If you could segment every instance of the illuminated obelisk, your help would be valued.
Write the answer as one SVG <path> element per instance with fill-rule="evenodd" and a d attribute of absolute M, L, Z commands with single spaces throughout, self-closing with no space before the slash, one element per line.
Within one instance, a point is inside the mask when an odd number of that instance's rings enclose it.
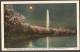
<path fill-rule="evenodd" d="M 46 28 L 49 29 L 49 10 L 47 8 L 46 19 Z M 46 37 L 47 43 L 47 49 L 49 46 L 49 37 Z"/>

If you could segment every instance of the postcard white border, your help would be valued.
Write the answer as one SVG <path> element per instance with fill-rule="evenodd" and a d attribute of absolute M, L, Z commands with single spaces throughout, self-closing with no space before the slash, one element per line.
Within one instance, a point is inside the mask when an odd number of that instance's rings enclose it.
<path fill-rule="evenodd" d="M 41 50 L 45 51 L 48 50 L 79 50 L 79 1 L 2 1 L 1 4 L 1 47 L 2 51 L 32 51 L 35 50 L 33 51 Z M 4 10 L 4 6 L 2 5 L 7 4 L 50 4 L 51 3 L 76 3 L 77 7 L 77 47 L 71 48 L 4 48 L 4 12 L 3 12 Z"/>

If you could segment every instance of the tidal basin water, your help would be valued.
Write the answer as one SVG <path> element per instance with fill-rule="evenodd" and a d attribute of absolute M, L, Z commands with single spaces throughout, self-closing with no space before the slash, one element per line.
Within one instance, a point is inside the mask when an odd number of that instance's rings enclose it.
<path fill-rule="evenodd" d="M 59 36 L 49 37 L 49 48 L 63 47 L 76 47 L 77 45 L 77 36 L 75 35 L 73 36 Z M 40 38 L 34 39 L 36 38 L 32 39 L 27 39 L 16 42 L 15 41 L 15 45 L 14 43 L 11 47 L 16 48 L 47 48 L 47 46 L 46 37 L 42 37 L 44 38 Z"/>

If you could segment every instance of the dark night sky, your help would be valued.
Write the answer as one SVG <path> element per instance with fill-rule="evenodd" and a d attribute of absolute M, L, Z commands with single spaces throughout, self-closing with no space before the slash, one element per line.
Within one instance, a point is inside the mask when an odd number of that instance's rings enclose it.
<path fill-rule="evenodd" d="M 76 14 L 76 4 L 74 3 L 70 4 L 70 3 L 65 4 L 67 3 L 63 4 L 58 4 L 60 3 L 56 4 L 19 4 L 15 5 L 17 4 L 13 5 L 14 10 L 21 13 L 25 16 L 25 21 L 31 25 L 43 26 L 44 28 L 46 25 L 46 11 L 48 8 L 50 15 L 50 28 L 54 27 L 57 28 L 63 28 L 76 27 L 76 17 L 77 19 Z M 31 6 L 33 7 L 32 11 L 31 11 L 28 9 L 30 5 Z"/>

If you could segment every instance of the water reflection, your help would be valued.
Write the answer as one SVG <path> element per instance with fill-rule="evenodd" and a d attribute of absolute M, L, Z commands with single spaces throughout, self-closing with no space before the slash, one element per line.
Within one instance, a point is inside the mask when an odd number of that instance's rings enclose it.
<path fill-rule="evenodd" d="M 54 37 L 49 37 L 49 48 L 60 47 L 76 47 L 77 45 L 77 36 L 56 36 Z M 11 44 L 13 45 L 10 47 L 21 48 L 47 48 L 46 37 L 42 38 L 34 39 L 36 38 L 29 40 L 30 39 L 24 40 L 20 40 L 22 41 L 15 42 L 15 44 Z"/>
<path fill-rule="evenodd" d="M 30 43 L 29 41 L 29 43 L 28 47 L 32 47 L 33 46 L 31 41 Z"/>

